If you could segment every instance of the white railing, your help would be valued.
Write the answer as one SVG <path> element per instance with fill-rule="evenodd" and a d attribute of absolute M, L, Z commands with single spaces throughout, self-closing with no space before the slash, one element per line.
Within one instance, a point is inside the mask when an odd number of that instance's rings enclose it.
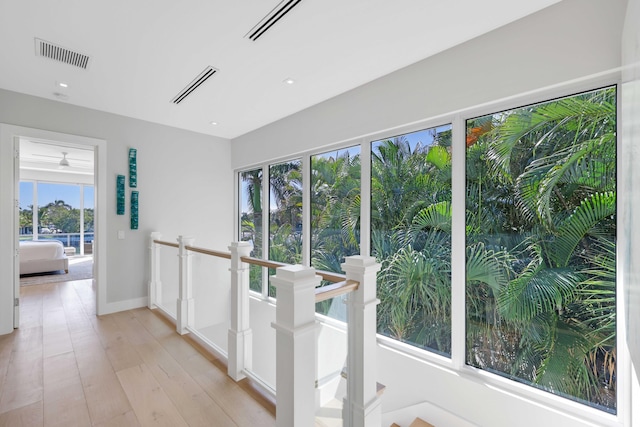
<path fill-rule="evenodd" d="M 316 271 L 312 268 L 299 265 L 288 265 L 249 257 L 251 246 L 246 242 L 234 242 L 229 247 L 229 253 L 194 247 L 194 238 L 179 236 L 176 243 L 162 241 L 160 233 L 153 232 L 150 239 L 150 259 L 149 308 L 158 308 L 175 320 L 177 333 L 198 333 L 194 321 L 196 304 L 193 285 L 193 254 L 197 253 L 230 260 L 230 281 L 229 316 L 226 354 L 213 344 L 211 349 L 227 357 L 228 375 L 237 381 L 248 376 L 252 378 L 253 342 L 250 314 L 249 269 L 250 264 L 276 269 L 276 275 L 271 278 L 277 294 L 275 318 L 271 325 L 275 330 L 276 376 L 275 380 L 276 414 L 276 426 L 314 426 L 317 400 L 317 321 L 315 307 L 316 302 L 346 294 L 348 317 L 347 327 L 348 355 L 347 395 L 344 399 L 342 415 L 343 427 L 381 426 L 380 386 L 376 383 L 377 362 L 376 321 L 376 274 L 380 267 L 373 257 L 357 256 L 347 257 L 342 267 L 346 275 Z M 160 251 L 162 246 L 176 248 L 178 256 L 178 295 L 172 308 L 173 302 L 164 300 Z M 322 279 L 335 283 L 331 285 L 319 287 Z"/>

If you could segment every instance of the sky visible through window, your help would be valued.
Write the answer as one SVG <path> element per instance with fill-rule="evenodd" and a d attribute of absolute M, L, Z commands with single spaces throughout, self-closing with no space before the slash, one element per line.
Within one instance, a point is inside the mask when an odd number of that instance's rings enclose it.
<path fill-rule="evenodd" d="M 43 206 L 56 200 L 61 200 L 75 208 L 80 208 L 80 185 L 71 184 L 38 183 L 38 205 Z M 20 209 L 26 209 L 33 204 L 33 181 L 22 181 L 19 188 L 20 196 Z M 84 188 L 85 192 L 84 197 L 84 207 L 90 209 L 94 209 L 94 195 L 93 186 L 85 185 Z"/>

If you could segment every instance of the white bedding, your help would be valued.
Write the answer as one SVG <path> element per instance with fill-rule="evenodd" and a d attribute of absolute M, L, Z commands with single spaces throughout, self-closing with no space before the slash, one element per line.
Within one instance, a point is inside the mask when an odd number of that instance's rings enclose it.
<path fill-rule="evenodd" d="M 56 240 L 48 240 L 46 241 L 21 241 L 19 249 L 20 263 L 20 275 L 38 273 L 42 273 L 63 270 L 68 273 L 68 259 L 65 254 L 63 244 Z"/>
<path fill-rule="evenodd" d="M 20 241 L 20 258 L 21 262 L 28 261 L 39 260 L 58 259 L 65 258 L 64 247 L 60 241 L 56 240 L 48 240 L 46 241 Z"/>

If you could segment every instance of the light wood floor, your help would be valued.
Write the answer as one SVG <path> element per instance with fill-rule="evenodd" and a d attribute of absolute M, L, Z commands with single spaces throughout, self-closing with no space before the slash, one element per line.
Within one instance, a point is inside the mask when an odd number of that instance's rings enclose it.
<path fill-rule="evenodd" d="M 94 297 L 90 280 L 21 287 L 21 327 L 12 334 L 0 336 L 0 427 L 43 426 L 274 426 L 274 406 L 244 383 L 236 383 L 227 376 L 222 362 L 212 357 L 188 339 L 175 333 L 175 329 L 164 319 L 148 309 L 139 309 L 99 317 L 95 315 Z"/>

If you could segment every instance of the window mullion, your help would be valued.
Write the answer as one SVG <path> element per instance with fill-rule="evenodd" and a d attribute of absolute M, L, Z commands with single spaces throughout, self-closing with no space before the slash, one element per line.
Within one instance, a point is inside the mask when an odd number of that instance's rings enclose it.
<path fill-rule="evenodd" d="M 464 121 L 461 116 L 456 116 L 452 123 L 452 218 L 451 279 L 451 313 L 452 345 L 451 356 L 453 365 L 458 368 L 465 366 L 465 338 L 466 334 L 465 317 L 465 195 L 465 132 Z"/>

